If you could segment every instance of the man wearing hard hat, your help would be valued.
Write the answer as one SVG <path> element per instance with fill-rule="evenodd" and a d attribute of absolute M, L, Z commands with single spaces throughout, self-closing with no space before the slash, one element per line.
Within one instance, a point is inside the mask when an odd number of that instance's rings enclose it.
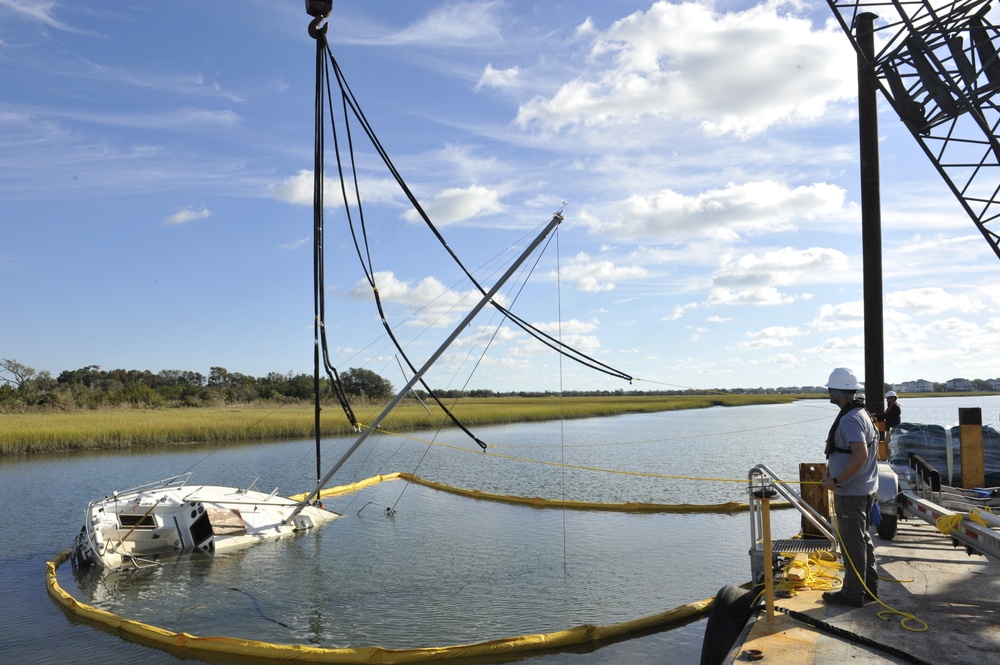
<path fill-rule="evenodd" d="M 872 505 L 876 500 L 877 478 L 878 434 L 871 417 L 858 393 L 863 387 L 849 368 L 837 368 L 832 372 L 826 385 L 831 402 L 841 408 L 829 433 L 825 452 L 827 459 L 827 475 L 821 487 L 834 492 L 834 508 L 838 536 L 845 559 L 843 588 L 839 591 L 823 593 L 823 599 L 826 603 L 860 607 L 877 596 L 878 577 L 873 542 L 870 535 Z"/>
<path fill-rule="evenodd" d="M 891 440 L 891 435 L 892 429 L 900 424 L 901 420 L 901 408 L 898 402 L 898 398 L 895 392 L 890 390 L 886 394 L 887 407 L 883 415 L 883 419 L 885 424 L 885 436 L 886 446 L 888 446 Z"/>

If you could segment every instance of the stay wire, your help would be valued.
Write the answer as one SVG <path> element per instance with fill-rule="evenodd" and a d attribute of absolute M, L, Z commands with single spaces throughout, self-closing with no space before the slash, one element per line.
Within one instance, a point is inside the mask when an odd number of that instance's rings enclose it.
<path fill-rule="evenodd" d="M 485 295 L 487 291 L 468 269 L 443 237 L 404 180 L 379 140 L 359 105 L 331 50 L 327 46 L 327 51 L 342 91 L 343 98 L 361 125 L 376 151 L 418 214 L 440 243 L 479 292 Z M 511 319 L 514 323 L 540 341 L 543 337 L 548 340 L 549 346 L 575 360 L 584 364 L 581 357 L 592 363 L 591 368 L 632 382 L 631 376 L 596 360 L 577 350 L 567 346 L 510 312 L 494 299 L 490 303 Z"/>
<path fill-rule="evenodd" d="M 538 266 L 542 256 L 546 251 L 554 236 L 558 237 L 559 231 L 558 227 L 550 238 L 546 239 L 544 244 L 530 268 L 526 270 L 521 286 L 515 290 L 512 288 L 511 294 L 507 294 L 513 305 L 523 292 L 528 280 Z M 463 388 L 463 390 L 467 387 L 469 382 L 483 360 L 487 352 L 498 335 L 502 325 L 502 323 L 495 327 L 489 340 L 484 346 L 469 375 Z M 498 310 L 501 316 L 507 317 L 503 312 Z M 470 351 L 468 355 L 471 355 L 471 348 Z"/>
<path fill-rule="evenodd" d="M 561 515 L 562 521 L 563 555 L 563 573 L 565 578 L 568 569 L 567 552 L 568 524 L 565 503 L 567 495 L 567 469 L 565 465 L 565 415 L 563 411 L 564 404 L 563 365 L 563 355 L 558 355 L 559 377 L 560 415 L 560 462 L 564 465 L 560 467 L 562 488 L 562 498 L 564 502 L 564 507 Z M 561 248 L 557 230 L 556 237 L 556 294 L 558 315 L 557 319 L 559 339 L 562 340 L 562 314 L 561 291 Z"/>

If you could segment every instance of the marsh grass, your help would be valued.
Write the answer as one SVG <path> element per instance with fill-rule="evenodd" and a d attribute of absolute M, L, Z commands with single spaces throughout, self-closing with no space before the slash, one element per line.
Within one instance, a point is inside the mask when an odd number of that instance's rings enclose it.
<path fill-rule="evenodd" d="M 226 443 L 315 437 L 313 405 L 263 405 L 256 406 L 155 409 L 114 409 L 0 414 L 0 455 L 19 455 L 49 452 L 156 447 L 190 443 Z M 807 396 L 801 395 L 664 395 L 658 396 L 491 397 L 487 398 L 466 398 L 455 403 L 445 402 L 463 423 L 471 427 L 485 425 L 581 418 L 711 407 L 791 402 Z M 391 431 L 410 431 L 451 426 L 451 422 L 438 407 L 429 404 L 430 414 L 416 401 L 403 401 L 383 423 L 382 428 Z M 350 435 L 352 429 L 337 404 L 324 405 L 321 426 L 324 436 Z M 381 405 L 372 404 L 354 408 L 359 421 L 365 425 L 371 423 L 381 410 Z"/>

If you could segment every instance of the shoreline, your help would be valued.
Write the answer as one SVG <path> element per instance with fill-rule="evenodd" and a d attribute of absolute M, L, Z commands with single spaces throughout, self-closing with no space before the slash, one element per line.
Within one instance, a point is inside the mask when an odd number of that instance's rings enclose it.
<path fill-rule="evenodd" d="M 0 412 L 0 458 L 91 451 L 151 449 L 180 445 L 235 444 L 314 438 L 314 408 L 311 402 L 282 403 L 264 402 L 250 404 L 203 407 L 111 408 L 93 410 Z M 819 394 L 719 394 L 670 395 L 518 396 L 468 397 L 449 403 L 449 407 L 464 426 L 474 427 L 684 410 L 788 403 L 827 397 Z M 410 432 L 455 427 L 451 420 L 432 402 L 426 408 L 415 400 L 406 399 L 384 420 L 382 429 L 388 432 Z M 354 432 L 338 405 L 333 401 L 322 406 L 321 425 L 323 437 L 350 437 Z M 383 403 L 362 403 L 352 407 L 362 426 L 372 421 L 383 408 Z M 905 399 L 992 396 L 996 393 L 955 393 L 904 393 Z"/>
<path fill-rule="evenodd" d="M 308 439 L 315 437 L 313 404 L 284 404 L 262 403 L 250 405 L 215 407 L 147 409 L 108 409 L 81 411 L 44 411 L 17 413 L 0 413 L 0 457 L 93 451 L 145 449 L 184 445 L 247 443 L 271 440 Z M 449 407 L 458 419 L 469 427 L 609 416 L 705 408 L 787 403 L 819 397 L 814 395 L 727 395 L 590 396 L 508 397 L 466 398 Z M 439 407 L 429 406 L 429 412 L 415 401 L 404 401 L 384 420 L 382 430 L 408 432 L 455 426 Z M 350 436 L 354 432 L 336 403 L 322 406 L 321 426 L 324 437 Z M 375 418 L 382 408 L 381 403 L 353 407 L 362 426 Z"/>

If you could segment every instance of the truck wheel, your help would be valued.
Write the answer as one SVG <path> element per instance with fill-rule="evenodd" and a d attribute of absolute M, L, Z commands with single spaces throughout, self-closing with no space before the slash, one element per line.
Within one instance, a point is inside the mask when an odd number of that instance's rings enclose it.
<path fill-rule="evenodd" d="M 877 532 L 880 537 L 885 540 L 893 540 L 897 532 L 897 516 L 894 514 L 889 514 L 883 513 L 881 522 L 877 528 Z"/>

